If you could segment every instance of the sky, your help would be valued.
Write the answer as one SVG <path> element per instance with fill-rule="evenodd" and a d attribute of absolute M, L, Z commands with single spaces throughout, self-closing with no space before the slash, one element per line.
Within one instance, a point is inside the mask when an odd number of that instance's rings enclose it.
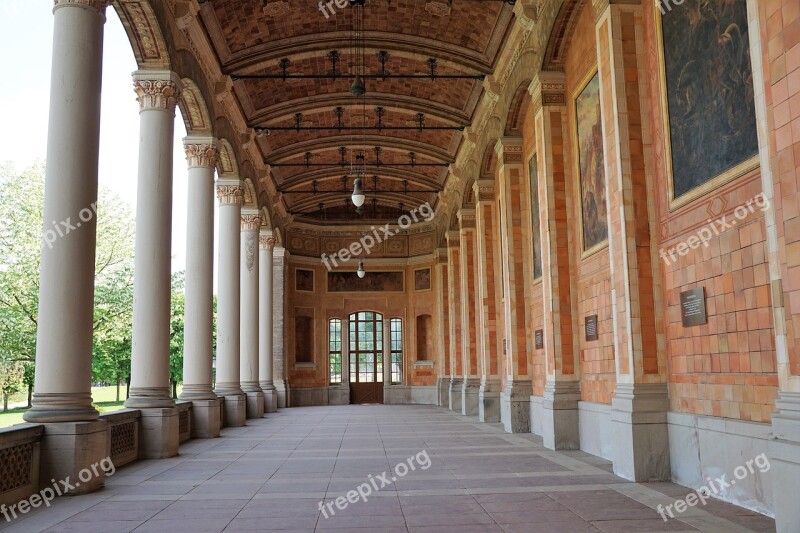
<path fill-rule="evenodd" d="M 6 74 L 0 78 L 0 162 L 11 161 L 19 172 L 27 168 L 35 162 L 46 158 L 53 25 L 52 0 L 0 0 L 0 70 Z M 106 11 L 101 106 L 101 130 L 99 168 L 100 187 L 113 191 L 130 205 L 131 211 L 135 214 L 138 155 L 139 110 L 132 84 L 131 74 L 137 67 L 130 43 L 119 19 L 110 6 Z M 178 109 L 176 113 L 174 147 L 172 249 L 172 272 L 185 269 L 187 181 L 187 168 L 181 140 L 187 133 Z M 216 284 L 216 209 L 215 205 L 215 288 Z"/>

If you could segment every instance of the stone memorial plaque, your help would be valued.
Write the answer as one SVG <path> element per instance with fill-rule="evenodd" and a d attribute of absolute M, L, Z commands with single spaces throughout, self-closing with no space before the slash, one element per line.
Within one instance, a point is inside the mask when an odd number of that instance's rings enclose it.
<path fill-rule="evenodd" d="M 585 341 L 593 341 L 598 340 L 597 319 L 597 315 L 593 315 L 585 317 Z"/>
<path fill-rule="evenodd" d="M 535 331 L 535 348 L 538 349 L 542 349 L 543 347 L 543 329 L 539 329 Z"/>
<path fill-rule="evenodd" d="M 705 287 L 700 287 L 687 291 L 681 292 L 680 297 L 682 324 L 684 327 L 688 327 L 706 324 L 707 320 L 706 304 Z"/>

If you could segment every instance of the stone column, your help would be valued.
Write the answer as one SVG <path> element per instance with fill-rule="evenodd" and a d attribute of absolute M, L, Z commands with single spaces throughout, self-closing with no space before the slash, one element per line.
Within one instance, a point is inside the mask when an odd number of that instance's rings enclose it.
<path fill-rule="evenodd" d="M 498 176 L 501 214 L 500 221 L 500 231 L 502 247 L 504 342 L 503 348 L 506 372 L 504 389 L 501 395 L 501 419 L 507 432 L 518 433 L 527 433 L 531 431 L 530 416 L 530 398 L 532 391 L 532 382 L 528 370 L 530 336 L 526 330 L 528 308 L 526 301 L 525 265 L 523 259 L 523 221 L 528 215 L 523 193 L 525 189 L 523 184 L 524 174 L 522 163 L 522 138 L 503 138 L 498 141 L 495 147 L 498 163 Z"/>
<path fill-rule="evenodd" d="M 439 248 L 436 253 L 437 261 L 435 272 L 437 276 L 436 312 L 436 340 L 437 354 L 436 359 L 437 377 L 437 406 L 449 407 L 450 356 L 450 350 L 449 308 L 447 248 Z"/>
<path fill-rule="evenodd" d="M 475 247 L 475 210 L 462 208 L 458 211 L 461 266 L 460 277 L 461 307 L 459 311 L 462 325 L 462 366 L 463 372 L 461 402 L 460 410 L 463 415 L 477 416 L 480 384 L 480 377 L 478 365 L 479 341 L 476 328 L 476 288 L 475 265 L 476 260 Z"/>
<path fill-rule="evenodd" d="M 462 403 L 462 343 L 461 339 L 462 331 L 461 311 L 460 262 L 460 236 L 458 231 L 450 231 L 446 233 L 448 260 L 448 278 L 450 301 L 449 312 L 449 319 L 450 333 L 449 337 L 450 367 L 450 379 L 448 393 L 448 407 L 452 410 L 460 410 Z"/>
<path fill-rule="evenodd" d="M 273 362 L 274 382 L 278 395 L 278 408 L 289 407 L 289 385 L 286 378 L 284 322 L 285 318 L 285 275 L 287 252 L 283 246 L 276 245 L 273 252 L 273 323 L 272 327 L 273 343 Z"/>
<path fill-rule="evenodd" d="M 476 325 L 478 336 L 483 341 L 479 343 L 479 357 L 481 374 L 478 404 L 478 417 L 483 422 L 500 422 L 500 393 L 502 388 L 498 355 L 502 350 L 502 344 L 498 336 L 497 323 L 497 311 L 500 307 L 499 296 L 499 277 L 497 273 L 499 262 L 498 240 L 496 234 L 495 186 L 493 180 L 476 180 L 473 188 L 476 201 L 476 262 Z"/>
<path fill-rule="evenodd" d="M 133 76 L 140 109 L 140 134 L 137 197 L 132 350 L 130 395 L 124 406 L 142 410 L 142 455 L 147 458 L 171 457 L 178 453 L 178 413 L 171 395 L 169 373 L 171 304 L 171 235 L 173 148 L 175 109 L 180 88 L 180 81 L 177 75 L 168 71 L 136 71 Z"/>
<path fill-rule="evenodd" d="M 217 195 L 219 202 L 219 244 L 217 320 L 216 395 L 224 397 L 224 425 L 232 427 L 239 427 L 245 425 L 246 415 L 246 397 L 240 386 L 240 246 L 241 209 L 243 198 L 242 182 L 237 179 L 219 179 L 217 183 Z"/>
<path fill-rule="evenodd" d="M 192 401 L 191 434 L 198 439 L 219 437 L 221 426 L 220 407 L 221 401 L 212 390 L 213 338 L 213 264 L 214 172 L 218 151 L 215 140 L 209 137 L 188 137 L 183 140 L 188 167 L 187 241 L 185 279 L 184 348 L 183 386 L 180 399 Z"/>
<path fill-rule="evenodd" d="M 605 163 L 609 254 L 612 259 L 610 263 L 611 292 L 616 363 L 616 388 L 612 403 L 614 446 L 612 454 L 615 474 L 633 481 L 670 479 L 670 464 L 667 413 L 669 406 L 667 390 L 663 332 L 658 332 L 657 324 L 665 326 L 654 297 L 659 260 L 653 235 L 657 232 L 650 209 L 654 205 L 651 173 L 655 163 L 648 161 L 650 146 L 644 132 L 648 131 L 648 107 L 640 91 L 649 76 L 639 58 L 645 54 L 645 43 L 636 37 L 644 32 L 641 5 L 609 4 L 608 0 L 594 0 Z"/>
<path fill-rule="evenodd" d="M 559 72 L 539 72 L 529 87 L 534 106 L 537 147 L 537 190 L 530 192 L 538 196 L 542 244 L 541 249 L 543 301 L 545 319 L 543 326 L 546 382 L 543 397 L 542 421 L 543 443 L 548 449 L 580 449 L 578 402 L 580 398 L 580 383 L 577 375 L 575 354 L 579 353 L 577 333 L 578 329 L 573 312 L 574 276 L 570 269 L 570 229 L 581 223 L 572 219 L 574 196 L 569 178 L 569 162 L 564 158 L 568 152 L 566 138 L 568 130 L 564 74 Z"/>
<path fill-rule="evenodd" d="M 23 416 L 26 421 L 46 424 L 45 436 L 42 442 L 40 476 L 44 486 L 52 479 L 76 478 L 80 470 L 105 457 L 106 428 L 92 405 L 91 390 L 91 372 L 96 229 L 95 210 L 97 199 L 103 35 L 106 1 L 96 0 L 79 5 L 64 1 L 55 2 L 49 121 L 43 219 L 45 226 L 40 267 L 39 303 L 36 351 L 37 368 L 32 406 Z M 79 487 L 78 492 L 88 492 L 104 486 L 102 475 Z M 54 229 L 62 222 L 74 225 L 75 229 L 60 237 Z"/>
<path fill-rule="evenodd" d="M 264 394 L 265 413 L 277 412 L 278 396 L 273 380 L 273 337 L 272 333 L 273 323 L 273 250 L 276 241 L 271 230 L 261 228 L 259 239 L 259 326 L 258 330 L 259 340 L 259 384 Z"/>
<path fill-rule="evenodd" d="M 262 418 L 264 414 L 264 395 L 259 382 L 259 232 L 261 224 L 261 217 L 257 209 L 243 209 L 241 217 L 240 295 L 240 376 L 241 386 L 246 395 L 246 418 L 251 419 Z"/>

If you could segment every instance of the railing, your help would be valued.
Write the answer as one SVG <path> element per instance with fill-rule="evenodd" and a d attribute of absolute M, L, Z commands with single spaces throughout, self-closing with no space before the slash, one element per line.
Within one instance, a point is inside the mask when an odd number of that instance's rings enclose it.
<path fill-rule="evenodd" d="M 175 403 L 179 411 L 179 443 L 183 443 L 191 439 L 191 415 L 192 401 L 180 401 Z"/>
<path fill-rule="evenodd" d="M 124 410 L 101 414 L 101 419 L 106 421 L 108 438 L 109 454 L 115 466 L 119 467 L 137 460 L 139 455 L 140 410 Z"/>
<path fill-rule="evenodd" d="M 44 430 L 44 426 L 37 424 L 21 424 L 6 428 L 0 429 L 0 504 L 12 504 L 22 500 L 39 490 L 40 443 Z"/>

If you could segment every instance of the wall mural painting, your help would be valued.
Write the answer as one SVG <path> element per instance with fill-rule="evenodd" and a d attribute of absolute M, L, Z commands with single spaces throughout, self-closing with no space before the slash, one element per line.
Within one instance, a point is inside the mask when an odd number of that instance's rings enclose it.
<path fill-rule="evenodd" d="M 687 0 L 683 4 L 671 3 L 666 11 L 666 0 L 662 0 L 661 28 L 665 73 L 663 85 L 669 123 L 670 155 L 672 187 L 669 198 L 682 204 L 757 166 L 758 143 L 754 99 L 754 88 L 750 58 L 746 2 L 727 0 Z"/>
<path fill-rule="evenodd" d="M 355 272 L 328 272 L 328 292 L 404 292 L 404 272 L 400 271 L 390 272 L 372 272 L 368 271 L 364 278 L 359 278 Z"/>
<path fill-rule="evenodd" d="M 431 272 L 429 268 L 424 269 L 414 270 L 414 290 L 416 291 L 431 290 L 431 278 L 430 276 Z"/>
<path fill-rule="evenodd" d="M 314 291 L 314 271 L 310 270 L 300 269 L 296 269 L 295 272 L 296 281 L 295 283 L 295 287 L 297 291 Z"/>
<path fill-rule="evenodd" d="M 542 275 L 541 234 L 538 169 L 537 164 L 537 156 L 535 155 L 529 160 L 529 169 L 531 202 L 532 234 L 533 258 L 533 269 L 534 279 L 539 279 Z"/>
<path fill-rule="evenodd" d="M 599 77 L 596 72 L 575 99 L 579 172 L 579 184 L 581 193 L 583 252 L 591 252 L 600 247 L 608 238 L 603 139 L 600 105 Z"/>

